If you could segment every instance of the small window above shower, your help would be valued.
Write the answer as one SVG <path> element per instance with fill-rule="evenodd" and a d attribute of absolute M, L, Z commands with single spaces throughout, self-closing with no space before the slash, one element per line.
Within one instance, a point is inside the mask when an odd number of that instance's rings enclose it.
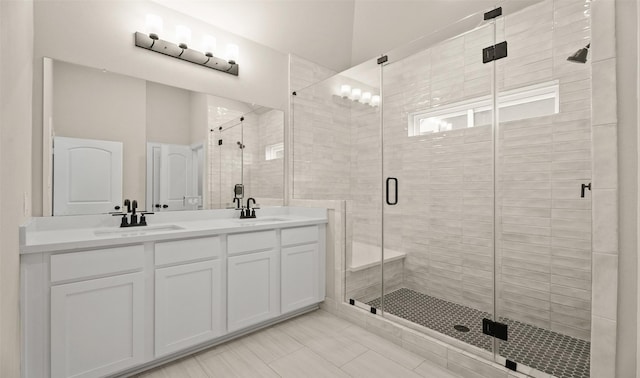
<path fill-rule="evenodd" d="M 484 96 L 408 114 L 408 136 L 417 136 L 454 130 L 488 125 L 492 125 L 492 96 Z M 551 115 L 559 112 L 559 85 L 558 80 L 524 87 L 498 93 L 499 123 Z"/>

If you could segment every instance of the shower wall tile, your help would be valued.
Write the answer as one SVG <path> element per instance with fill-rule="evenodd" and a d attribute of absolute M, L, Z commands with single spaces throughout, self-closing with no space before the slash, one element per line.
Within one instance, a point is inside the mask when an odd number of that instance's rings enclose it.
<path fill-rule="evenodd" d="M 597 61 L 592 64 L 592 75 L 593 101 L 599 105 L 593 109 L 592 121 L 593 125 L 613 124 L 617 122 L 617 109 L 616 76 L 615 72 L 616 58 L 612 58 L 602 61 Z"/>
<path fill-rule="evenodd" d="M 596 0 L 592 2 L 592 34 L 590 54 L 593 61 L 599 61 L 609 59 L 615 57 L 615 7 L 611 6 L 612 0 Z"/>
<path fill-rule="evenodd" d="M 611 377 L 615 376 L 616 366 L 615 367 L 616 344 L 616 321 L 596 316 L 592 316 L 592 322 L 591 345 L 591 368 L 590 377 Z"/>
<path fill-rule="evenodd" d="M 594 285 L 592 301 L 593 301 L 593 315 L 615 321 L 617 317 L 616 304 L 617 306 L 617 298 L 609 294 L 617 291 L 618 273 L 618 256 L 608 254 L 594 253 L 593 258 L 593 278 L 597 285 Z"/>
<path fill-rule="evenodd" d="M 612 189 L 617 187 L 618 178 L 617 173 L 617 124 L 594 126 L 592 130 L 593 134 L 593 139 L 598 142 L 593 144 L 593 155 L 599 157 L 593 161 L 593 173 L 594 177 L 593 184 L 593 189 Z"/>
<path fill-rule="evenodd" d="M 618 249 L 617 226 L 617 214 L 618 194 L 616 189 L 599 189 L 593 191 L 593 202 L 594 206 L 593 213 L 593 251 L 601 253 L 617 254 Z"/>

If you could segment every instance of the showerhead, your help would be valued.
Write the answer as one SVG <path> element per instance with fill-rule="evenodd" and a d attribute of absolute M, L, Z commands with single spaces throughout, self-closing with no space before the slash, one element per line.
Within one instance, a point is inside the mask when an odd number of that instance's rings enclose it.
<path fill-rule="evenodd" d="M 566 59 L 569 61 L 575 63 L 586 63 L 587 59 L 588 52 L 590 47 L 590 43 L 583 48 L 575 52 L 575 53 Z"/>

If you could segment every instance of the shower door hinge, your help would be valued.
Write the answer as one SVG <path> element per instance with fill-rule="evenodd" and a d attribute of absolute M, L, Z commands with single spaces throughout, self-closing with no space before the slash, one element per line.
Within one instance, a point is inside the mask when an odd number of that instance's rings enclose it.
<path fill-rule="evenodd" d="M 376 314 L 377 313 L 377 309 L 374 307 L 370 307 L 370 311 L 372 314 Z"/>
<path fill-rule="evenodd" d="M 498 17 L 502 15 L 502 8 L 500 7 L 497 8 L 492 10 L 485 13 L 484 14 L 484 19 L 485 21 L 488 20 Z"/>
<path fill-rule="evenodd" d="M 506 368 L 511 370 L 513 371 L 517 371 L 517 363 L 508 359 L 506 359 L 505 366 Z"/>
<path fill-rule="evenodd" d="M 508 342 L 508 325 L 503 323 L 495 322 L 489 319 L 483 318 L 483 334 L 489 335 Z"/>
<path fill-rule="evenodd" d="M 223 144 L 223 140 L 221 139 L 218 140 L 218 145 L 222 145 Z"/>
<path fill-rule="evenodd" d="M 382 64 L 387 62 L 388 61 L 388 57 L 389 56 L 385 55 L 380 57 L 377 59 L 377 64 Z"/>
<path fill-rule="evenodd" d="M 496 60 L 507 57 L 507 42 L 505 41 L 500 43 L 483 49 L 483 63 L 487 63 Z"/>

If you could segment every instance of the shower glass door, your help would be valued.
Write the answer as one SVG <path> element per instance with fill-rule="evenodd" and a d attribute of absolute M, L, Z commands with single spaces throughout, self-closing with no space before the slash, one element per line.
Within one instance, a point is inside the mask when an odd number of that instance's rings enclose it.
<path fill-rule="evenodd" d="M 381 202 L 382 197 L 380 145 L 380 67 L 374 59 L 302 89 L 297 89 L 292 97 L 293 138 L 293 197 L 312 200 L 329 199 L 346 200 L 346 213 L 344 229 L 345 241 L 342 265 L 344 270 L 343 293 L 345 302 L 370 310 L 367 303 L 380 297 L 382 288 L 381 258 L 382 254 L 381 233 L 382 229 Z M 308 76 L 306 68 L 303 72 L 295 71 L 298 76 Z"/>
<path fill-rule="evenodd" d="M 566 59 L 576 51 L 588 44 L 590 39 L 590 2 L 583 0 L 545 0 L 516 12 L 504 14 L 497 22 L 497 43 L 508 41 L 508 56 L 496 62 L 497 107 L 496 172 L 496 311 L 498 323 L 507 324 L 508 340 L 498 340 L 497 361 L 503 365 L 508 362 L 520 371 L 536 376 L 548 374 L 561 378 L 589 377 L 591 286 L 591 192 L 582 188 L 591 182 L 591 72 L 589 63 L 573 63 Z"/>
<path fill-rule="evenodd" d="M 383 68 L 382 82 L 383 124 L 383 183 L 385 187 L 383 210 L 384 267 L 383 271 L 384 295 L 370 303 L 380 307 L 385 317 L 447 341 L 489 359 L 493 359 L 493 338 L 483 334 L 483 319 L 493 319 L 494 303 L 494 259 L 493 88 L 493 62 L 483 63 L 483 49 L 494 44 L 495 21 L 483 21 L 480 13 L 477 28 L 433 45 L 413 55 L 395 60 L 392 54 Z"/>
<path fill-rule="evenodd" d="M 219 134 L 218 144 L 219 158 L 219 165 L 218 170 L 219 179 L 214 182 L 212 189 L 213 195 L 211 197 L 217 199 L 217 208 L 235 207 L 236 206 L 233 202 L 234 196 L 234 186 L 237 184 L 242 184 L 242 151 L 241 147 L 242 139 L 242 126 L 240 120 L 233 120 L 222 125 Z"/>

